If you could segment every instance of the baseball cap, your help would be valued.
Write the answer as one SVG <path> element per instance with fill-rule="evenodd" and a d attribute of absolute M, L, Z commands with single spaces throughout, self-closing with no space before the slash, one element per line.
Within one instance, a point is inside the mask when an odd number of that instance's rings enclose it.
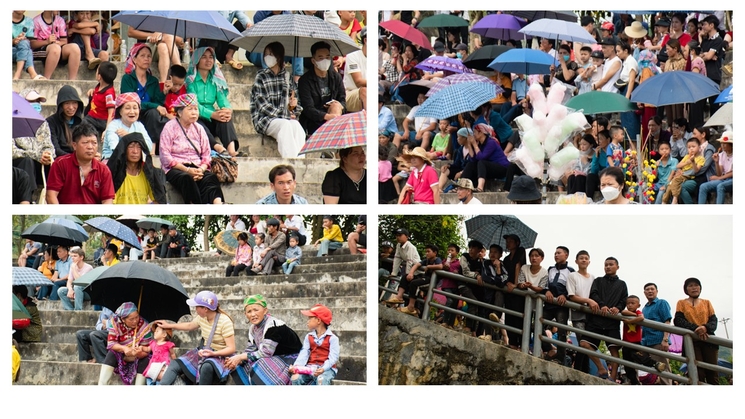
<path fill-rule="evenodd" d="M 410 236 L 409 231 L 405 228 L 400 228 L 396 230 L 395 230 L 394 234 L 397 236 L 400 235 L 404 235 L 408 237 Z"/>
<path fill-rule="evenodd" d="M 457 50 L 467 50 L 467 47 L 465 43 L 460 43 L 455 46 L 456 51 Z"/>
<path fill-rule="evenodd" d="M 35 89 L 28 88 L 23 90 L 18 94 L 21 96 L 29 102 L 33 102 L 37 101 L 41 103 L 42 103 L 46 102 L 46 98 L 40 95 Z"/>
<path fill-rule="evenodd" d="M 301 310 L 301 314 L 310 317 L 317 317 L 327 326 L 331 324 L 332 318 L 332 314 L 331 310 L 327 307 L 321 304 L 316 304 L 309 310 Z"/>
<path fill-rule="evenodd" d="M 197 293 L 195 297 L 186 301 L 187 305 L 194 307 L 204 307 L 209 309 L 213 311 L 217 309 L 218 304 L 218 300 L 216 296 L 213 292 L 209 291 L 202 291 Z"/>
<path fill-rule="evenodd" d="M 434 43 L 433 49 L 438 52 L 442 52 L 445 50 L 445 46 L 442 42 L 438 41 Z"/>
<path fill-rule="evenodd" d="M 596 50 L 591 53 L 591 58 L 596 58 L 603 59 L 605 58 L 604 55 L 601 50 Z"/>
<path fill-rule="evenodd" d="M 392 243 L 389 241 L 383 241 L 381 244 L 381 248 L 386 247 L 393 247 Z"/>
<path fill-rule="evenodd" d="M 603 37 L 599 43 L 601 45 L 608 45 L 615 46 L 616 44 L 616 42 L 614 38 L 612 37 Z"/>
<path fill-rule="evenodd" d="M 601 26 L 601 29 L 609 31 L 613 31 L 615 27 L 614 26 L 612 22 L 606 21 L 607 22 L 603 22 Z"/>

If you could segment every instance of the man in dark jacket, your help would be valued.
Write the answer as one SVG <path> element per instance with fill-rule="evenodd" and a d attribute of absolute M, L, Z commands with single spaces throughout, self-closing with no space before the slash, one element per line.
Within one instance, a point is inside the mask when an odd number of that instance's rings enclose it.
<path fill-rule="evenodd" d="M 628 294 L 626 283 L 618 278 L 616 274 L 619 267 L 617 259 L 609 256 L 604 263 L 605 276 L 596 278 L 591 286 L 590 299 L 595 300 L 600 308 L 598 314 L 587 314 L 586 331 L 621 340 L 620 329 L 620 319 L 619 315 L 626 306 L 626 301 Z M 580 344 L 583 348 L 594 350 L 598 349 L 601 340 L 583 335 Z M 614 358 L 619 356 L 619 344 L 606 342 L 606 345 Z M 618 369 L 618 363 L 612 361 L 611 365 L 610 378 L 615 381 Z M 598 374 L 601 378 L 608 378 L 608 372 L 599 367 Z M 590 356 L 590 358 L 597 366 L 601 365 L 597 357 Z"/>
<path fill-rule="evenodd" d="M 168 234 L 169 238 L 168 246 L 163 248 L 166 253 L 165 255 L 161 254 L 161 258 L 167 257 L 168 258 L 172 258 L 187 257 L 189 253 L 190 249 L 186 242 L 184 237 L 177 229 L 175 225 L 170 225 Z"/>
<path fill-rule="evenodd" d="M 300 102 L 303 107 L 303 111 L 300 116 L 300 123 L 310 136 L 325 122 L 339 116 L 346 110 L 346 94 L 341 76 L 331 66 L 330 45 L 323 41 L 311 45 L 313 71 L 308 71 L 299 79 L 298 92 Z"/>
<path fill-rule="evenodd" d="M 72 133 L 75 127 L 81 123 L 83 119 L 83 115 L 84 105 L 75 88 L 65 84 L 57 93 L 57 111 L 46 119 L 51 133 L 51 140 L 55 149 L 55 154 L 57 158 L 69 154 L 73 152 L 72 143 Z"/>

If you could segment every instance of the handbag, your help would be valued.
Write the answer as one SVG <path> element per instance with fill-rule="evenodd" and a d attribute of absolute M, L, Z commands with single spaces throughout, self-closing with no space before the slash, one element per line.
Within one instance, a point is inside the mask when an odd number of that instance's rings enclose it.
<path fill-rule="evenodd" d="M 627 87 L 628 85 L 628 81 L 624 81 L 620 78 L 614 82 L 614 87 L 615 87 L 620 90 L 621 90 Z"/>
<path fill-rule="evenodd" d="M 238 174 L 238 164 L 233 160 L 221 155 L 217 155 L 211 158 L 211 171 L 221 183 L 232 183 L 236 181 Z"/>

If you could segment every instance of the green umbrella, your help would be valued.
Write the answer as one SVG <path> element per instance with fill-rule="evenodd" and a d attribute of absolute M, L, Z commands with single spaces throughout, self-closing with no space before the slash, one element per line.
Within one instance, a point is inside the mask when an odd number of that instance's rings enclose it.
<path fill-rule="evenodd" d="M 96 280 L 101 274 L 109 268 L 108 266 L 98 266 L 75 280 L 73 285 L 76 286 L 86 287 L 92 282 Z"/>
<path fill-rule="evenodd" d="M 418 28 L 430 28 L 463 27 L 469 27 L 469 22 L 464 19 L 460 17 L 448 14 L 438 14 L 426 18 L 421 21 L 417 27 Z"/>
<path fill-rule="evenodd" d="M 621 94 L 601 91 L 593 91 L 578 95 L 569 100 L 565 105 L 569 109 L 582 110 L 583 114 L 587 115 L 608 113 L 632 111 L 636 110 L 636 106 Z"/>

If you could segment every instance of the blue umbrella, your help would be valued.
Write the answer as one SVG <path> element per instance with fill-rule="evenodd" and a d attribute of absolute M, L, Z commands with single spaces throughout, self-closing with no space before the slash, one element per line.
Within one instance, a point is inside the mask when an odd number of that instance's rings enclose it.
<path fill-rule="evenodd" d="M 12 91 L 12 119 L 13 123 L 12 128 L 12 134 L 13 138 L 24 137 L 35 137 L 37 129 L 42 125 L 45 120 L 45 118 L 31 106 L 31 104 L 18 94 Z"/>
<path fill-rule="evenodd" d="M 31 286 L 39 286 L 52 285 L 52 282 L 40 272 L 35 269 L 24 267 L 13 267 L 12 276 L 12 285 L 14 286 L 18 285 Z"/>
<path fill-rule="evenodd" d="M 550 66 L 558 64 L 557 60 L 549 54 L 539 50 L 520 48 L 516 48 L 505 52 L 495 59 L 488 67 L 501 73 L 532 74 L 550 74 Z"/>
<path fill-rule="evenodd" d="M 61 218 L 57 218 L 55 215 L 41 222 L 44 223 L 57 224 L 65 227 L 70 229 L 77 230 L 87 238 L 89 238 L 89 235 L 82 226 L 69 219 Z"/>
<path fill-rule="evenodd" d="M 646 103 L 657 107 L 676 104 L 693 103 L 709 97 L 718 95 L 720 92 L 718 85 L 711 80 L 706 76 L 696 73 L 684 71 L 672 71 L 653 76 L 642 83 L 635 89 L 630 98 L 631 102 Z"/>
<path fill-rule="evenodd" d="M 97 230 L 120 240 L 139 250 L 142 250 L 139 238 L 137 236 L 131 228 L 115 220 L 105 217 L 95 217 L 84 222 L 91 227 Z"/>
<path fill-rule="evenodd" d="M 112 17 L 112 19 L 128 25 L 134 29 L 150 32 L 159 32 L 169 34 L 183 38 L 200 38 L 224 41 L 230 41 L 241 36 L 240 32 L 218 12 L 212 11 L 179 10 L 175 11 L 159 10 L 141 10 L 137 11 L 122 11 Z"/>
<path fill-rule="evenodd" d="M 556 39 L 574 42 L 579 42 L 591 44 L 597 43 L 595 38 L 576 22 L 568 22 L 563 20 L 549 19 L 546 18 L 533 21 L 518 31 L 522 34 L 551 39 Z"/>
<path fill-rule="evenodd" d="M 715 101 L 715 103 L 724 103 L 733 102 L 733 95 L 732 86 L 734 85 L 730 85 L 722 91 Z"/>
<path fill-rule="evenodd" d="M 497 96 L 497 87 L 495 84 L 479 82 L 467 82 L 453 85 L 443 89 L 430 97 L 421 105 L 415 116 L 420 117 L 431 117 L 439 119 L 448 118 L 463 112 L 472 111 Z"/>
<path fill-rule="evenodd" d="M 525 20 L 509 14 L 492 14 L 484 17 L 477 22 L 470 31 L 479 35 L 490 38 L 503 40 L 518 39 L 522 39 L 523 35 L 518 31 L 527 23 Z"/>

